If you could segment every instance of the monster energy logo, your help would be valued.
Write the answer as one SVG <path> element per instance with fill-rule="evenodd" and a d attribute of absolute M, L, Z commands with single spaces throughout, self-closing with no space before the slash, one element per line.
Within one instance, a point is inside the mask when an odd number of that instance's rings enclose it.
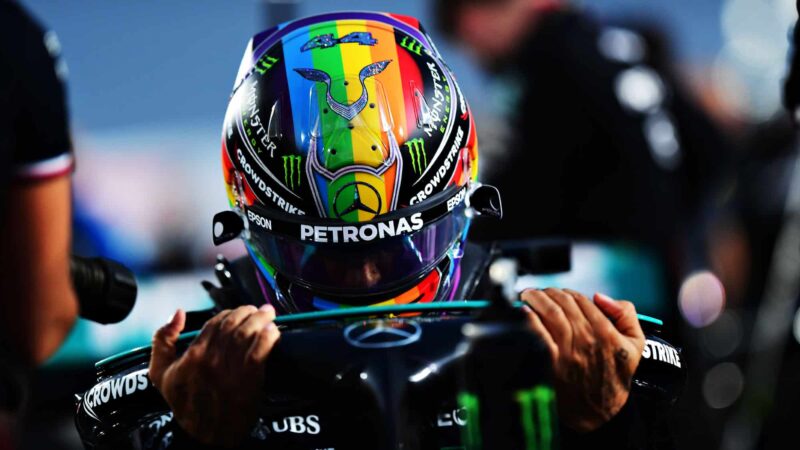
<path fill-rule="evenodd" d="M 414 39 L 407 36 L 404 36 L 400 44 L 401 46 L 405 48 L 409 51 L 416 54 L 421 56 L 422 47 L 421 43 Z"/>
<path fill-rule="evenodd" d="M 463 392 L 458 395 L 458 403 L 464 410 L 466 414 L 466 426 L 462 430 L 462 440 L 467 449 L 476 450 L 481 448 L 481 434 L 479 416 L 479 401 L 476 395 Z"/>
<path fill-rule="evenodd" d="M 280 59 L 268 56 L 265 56 L 259 60 L 256 64 L 255 69 L 259 74 L 263 75 L 277 63 Z"/>
<path fill-rule="evenodd" d="M 294 190 L 296 186 L 299 187 L 301 183 L 301 166 L 302 156 L 298 155 L 289 155 L 287 156 L 283 156 L 284 180 L 285 184 L 290 187 L 290 189 Z"/>
<path fill-rule="evenodd" d="M 552 388 L 545 386 L 537 386 L 533 388 L 516 392 L 516 401 L 520 404 L 521 414 L 521 422 L 525 437 L 525 448 L 529 450 L 548 450 L 552 449 L 553 437 L 552 430 L 554 429 L 553 416 L 553 405 L 555 394 Z"/>
<path fill-rule="evenodd" d="M 420 138 L 416 138 L 405 142 L 404 146 L 406 146 L 411 158 L 412 168 L 414 173 L 421 174 L 423 170 L 427 167 L 427 156 L 425 150 L 424 140 Z"/>
<path fill-rule="evenodd" d="M 556 427 L 554 406 L 555 394 L 552 388 L 542 385 L 518 391 L 514 395 L 514 399 L 520 406 L 520 419 L 525 441 L 524 449 L 529 450 L 551 450 L 553 446 L 553 431 Z M 480 424 L 479 398 L 471 393 L 461 392 L 458 397 L 459 404 L 464 410 L 466 414 L 466 425 L 462 430 L 462 440 L 467 449 L 472 450 L 482 449 L 482 440 Z"/>

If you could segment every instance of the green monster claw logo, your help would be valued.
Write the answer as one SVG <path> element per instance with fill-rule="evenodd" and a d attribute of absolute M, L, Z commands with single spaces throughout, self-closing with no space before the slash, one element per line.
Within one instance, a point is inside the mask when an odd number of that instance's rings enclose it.
<path fill-rule="evenodd" d="M 416 138 L 405 142 L 404 146 L 406 146 L 410 156 L 414 173 L 421 174 L 428 164 L 424 140 L 420 138 Z"/>
<path fill-rule="evenodd" d="M 529 450 L 548 450 L 552 449 L 553 437 L 552 431 L 555 425 L 552 421 L 555 396 L 553 389 L 546 386 L 537 386 L 531 389 L 518 391 L 516 393 L 516 400 L 520 405 L 522 426 L 525 436 L 525 448 Z M 534 415 L 537 423 L 535 424 Z"/>
<path fill-rule="evenodd" d="M 480 424 L 479 403 L 477 396 L 465 392 L 461 392 L 458 397 L 458 403 L 465 410 L 466 416 L 466 425 L 462 430 L 462 440 L 467 449 L 472 450 L 482 449 L 482 444 Z"/>
<path fill-rule="evenodd" d="M 298 155 L 288 155 L 283 157 L 284 179 L 285 185 L 290 187 L 293 190 L 301 185 L 301 168 L 302 156 Z"/>
<path fill-rule="evenodd" d="M 416 40 L 407 36 L 404 36 L 400 44 L 400 46 L 405 48 L 409 51 L 418 55 L 421 56 L 422 45 Z"/>
<path fill-rule="evenodd" d="M 269 56 L 265 56 L 260 59 L 255 65 L 255 69 L 259 74 L 263 75 L 277 63 L 280 59 Z"/>
<path fill-rule="evenodd" d="M 520 418 L 525 441 L 525 450 L 553 450 L 553 431 L 556 427 L 554 406 L 555 394 L 551 387 L 538 385 L 530 389 L 524 389 L 516 392 L 514 400 L 520 405 Z M 477 450 L 483 448 L 480 421 L 479 400 L 477 396 L 466 392 L 461 392 L 458 397 L 458 403 L 466 412 L 466 425 L 462 430 L 462 440 L 467 450 Z"/>

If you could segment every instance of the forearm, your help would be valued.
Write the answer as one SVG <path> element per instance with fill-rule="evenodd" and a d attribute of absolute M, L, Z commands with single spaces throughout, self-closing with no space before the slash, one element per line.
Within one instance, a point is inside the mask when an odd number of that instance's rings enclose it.
<path fill-rule="evenodd" d="M 5 339 L 17 358 L 33 364 L 41 363 L 55 351 L 69 332 L 78 315 L 78 305 L 72 286 L 69 272 L 70 224 L 70 180 L 67 176 L 56 179 L 14 186 L 11 190 L 4 214 L 6 226 L 0 238 L 0 323 Z"/>
<path fill-rule="evenodd" d="M 21 360 L 28 364 L 36 365 L 42 363 L 56 351 L 72 329 L 78 314 L 77 302 L 73 293 L 68 274 L 53 274 L 52 276 L 34 277 L 20 277 L 16 287 L 2 291 L 8 293 L 2 309 L 2 328 L 11 351 Z M 39 280 L 49 280 L 44 282 Z"/>

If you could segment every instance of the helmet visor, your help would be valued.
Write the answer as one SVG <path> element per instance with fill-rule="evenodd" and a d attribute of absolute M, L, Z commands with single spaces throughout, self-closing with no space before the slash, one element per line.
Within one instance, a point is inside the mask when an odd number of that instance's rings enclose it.
<path fill-rule="evenodd" d="M 296 283 L 323 295 L 373 295 L 397 290 L 431 270 L 463 236 L 469 221 L 465 199 L 467 187 L 446 190 L 432 199 L 429 206 L 404 208 L 396 213 L 381 216 L 369 222 L 351 223 L 321 219 L 309 219 L 277 213 L 256 206 L 247 208 L 249 234 L 248 241 L 279 273 Z"/>

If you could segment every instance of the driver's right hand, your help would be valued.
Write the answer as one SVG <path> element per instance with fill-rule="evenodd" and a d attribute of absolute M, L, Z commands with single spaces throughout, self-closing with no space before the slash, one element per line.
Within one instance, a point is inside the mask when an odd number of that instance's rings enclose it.
<path fill-rule="evenodd" d="M 174 419 L 188 435 L 203 444 L 228 447 L 236 446 L 248 435 L 257 418 L 257 409 L 264 387 L 264 362 L 281 334 L 274 323 L 275 311 L 269 304 L 258 308 L 249 305 L 230 310 L 224 310 L 207 322 L 196 339 L 181 356 L 177 356 L 175 345 L 185 324 L 186 314 L 181 310 L 176 311 L 171 320 L 154 334 L 149 371 L 150 379 L 172 409 Z"/>

